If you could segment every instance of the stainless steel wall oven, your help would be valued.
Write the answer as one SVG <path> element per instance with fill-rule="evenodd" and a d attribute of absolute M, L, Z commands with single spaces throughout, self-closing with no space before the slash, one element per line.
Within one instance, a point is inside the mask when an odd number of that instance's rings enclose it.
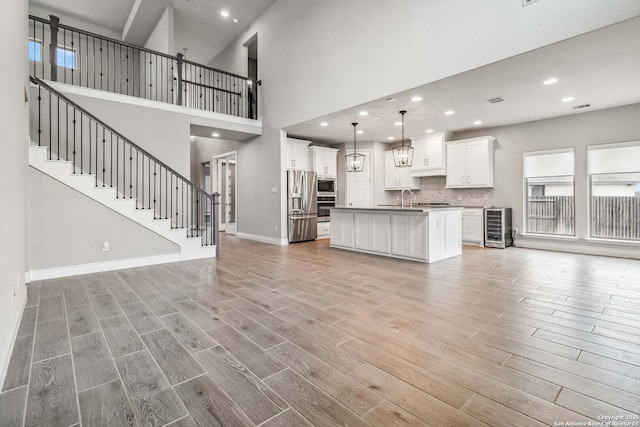
<path fill-rule="evenodd" d="M 326 222 L 330 221 L 330 209 L 336 206 L 336 198 L 335 194 L 326 194 L 322 195 L 317 195 L 317 214 L 318 222 Z"/>

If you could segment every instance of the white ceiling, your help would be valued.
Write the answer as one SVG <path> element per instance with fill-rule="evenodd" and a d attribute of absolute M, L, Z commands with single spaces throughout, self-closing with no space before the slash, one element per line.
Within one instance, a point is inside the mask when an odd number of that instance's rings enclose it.
<path fill-rule="evenodd" d="M 405 118 L 405 137 L 424 135 L 426 130 L 457 132 L 474 128 L 492 127 L 525 122 L 636 103 L 640 103 L 640 17 L 630 20 L 423 86 L 328 115 L 286 128 L 289 135 L 329 144 L 353 140 L 352 122 L 358 122 L 363 134 L 358 136 L 358 141 L 374 141 L 391 142 L 387 138 L 394 135 L 396 144 L 400 141 L 401 127 L 394 125 L 401 117 L 398 111 L 407 110 Z M 541 83 L 549 77 L 559 78 L 558 84 L 546 86 Z M 493 104 L 486 100 L 501 96 L 505 102 Z M 572 108 L 584 104 L 591 104 L 590 108 L 576 110 Z M 561 99 L 568 96 L 576 97 L 574 101 L 563 103 Z M 416 94 L 424 99 L 416 103 L 410 100 Z M 443 113 L 450 109 L 455 110 L 455 115 L 447 116 Z M 482 125 L 472 125 L 475 120 L 482 120 Z M 358 114 L 364 110 L 370 114 L 363 117 Z M 326 128 L 318 125 L 324 121 L 329 124 Z"/>
<path fill-rule="evenodd" d="M 174 7 L 174 24 L 175 28 L 174 41 L 175 53 L 181 52 L 184 47 L 188 49 L 187 58 L 196 62 L 207 63 L 240 34 L 256 19 L 277 0 L 169 0 L 166 2 Z M 137 0 L 142 4 L 135 7 L 136 0 L 30 0 L 30 4 L 38 7 L 65 15 L 122 33 L 133 8 L 142 11 L 149 9 L 145 5 L 153 6 L 159 0 Z M 156 23 L 152 23 L 147 30 L 147 34 L 141 37 L 145 41 Z M 231 13 L 228 18 L 221 17 L 220 13 L 223 9 Z M 135 43 L 142 43 L 137 36 Z M 233 18 L 239 19 L 237 24 L 233 22 Z"/>

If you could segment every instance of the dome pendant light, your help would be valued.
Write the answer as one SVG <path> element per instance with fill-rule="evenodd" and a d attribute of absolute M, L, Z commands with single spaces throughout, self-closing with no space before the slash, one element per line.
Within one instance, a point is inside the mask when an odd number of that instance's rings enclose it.
<path fill-rule="evenodd" d="M 345 155 L 345 163 L 347 172 L 362 172 L 364 167 L 365 155 L 358 153 L 356 149 L 356 127 L 359 123 L 352 123 L 354 131 L 354 139 L 353 152 Z"/>
<path fill-rule="evenodd" d="M 392 149 L 394 160 L 395 167 L 411 167 L 412 165 L 413 156 L 414 148 L 409 145 L 405 145 L 404 132 L 404 116 L 407 111 L 403 110 L 398 112 L 402 115 L 402 134 L 401 145 L 393 148 Z"/>

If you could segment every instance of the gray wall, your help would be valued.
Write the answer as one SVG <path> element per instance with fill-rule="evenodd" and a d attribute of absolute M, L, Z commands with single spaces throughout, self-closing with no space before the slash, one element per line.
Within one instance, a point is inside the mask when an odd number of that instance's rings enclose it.
<path fill-rule="evenodd" d="M 3 381 L 26 294 L 24 285 L 26 260 L 27 209 L 26 205 L 28 152 L 28 107 L 26 103 L 28 95 L 28 75 L 26 47 L 28 20 L 27 2 L 20 0 L 8 0 L 3 2 L 0 18 L 0 49 L 5 59 L 11 59 L 0 70 L 0 143 L 2 147 L 0 158 L 0 177 L 3 183 L 0 192 L 3 207 L 0 228 L 1 243 L 0 250 L 0 381 Z M 16 297 L 12 297 L 14 286 L 16 287 Z"/>
<path fill-rule="evenodd" d="M 239 166 L 239 232 L 284 239 L 284 226 L 281 233 L 273 233 L 273 226 L 280 224 L 285 206 L 284 196 L 274 197 L 270 187 L 284 184 L 284 172 L 282 168 L 280 130 L 288 126 L 427 83 L 527 51 L 637 15 L 640 11 L 640 3 L 635 0 L 617 1 L 615 9 L 607 2 L 589 4 L 589 9 L 579 0 L 538 2 L 523 9 L 521 1 L 503 0 L 484 2 L 461 0 L 455 2 L 362 0 L 341 1 L 279 0 L 210 64 L 215 67 L 241 74 L 246 73 L 247 53 L 243 44 L 257 33 L 260 41 L 258 56 L 258 77 L 263 83 L 259 90 L 259 110 L 263 120 L 263 137 L 240 149 L 242 171 Z M 253 214 L 249 207 L 257 204 L 262 207 L 259 215 Z"/>
<path fill-rule="evenodd" d="M 493 197 L 495 206 L 513 207 L 514 223 L 522 231 L 522 220 L 523 182 L 522 177 L 523 153 L 527 152 L 571 147 L 575 148 L 575 221 L 577 242 L 564 242 L 560 244 L 555 241 L 520 238 L 518 243 L 522 246 L 533 246 L 541 248 L 570 250 L 626 256 L 639 256 L 637 248 L 621 247 L 614 249 L 615 245 L 587 244 L 583 240 L 587 235 L 587 194 L 586 147 L 591 145 L 640 140 L 640 104 L 627 106 L 502 127 L 476 130 L 464 133 L 456 133 L 455 140 L 476 136 L 491 135 L 497 138 L 494 148 L 494 164 L 495 164 Z"/>
<path fill-rule="evenodd" d="M 65 185 L 30 167 L 29 174 L 29 215 L 29 269 L 34 270 L 162 255 L 179 253 L 178 246 L 123 216 L 109 209 Z M 105 241 L 109 242 L 110 250 L 103 253 L 101 244 Z"/>

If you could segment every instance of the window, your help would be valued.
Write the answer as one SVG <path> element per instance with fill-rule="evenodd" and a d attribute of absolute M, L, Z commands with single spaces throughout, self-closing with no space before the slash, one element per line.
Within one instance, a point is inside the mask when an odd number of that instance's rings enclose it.
<path fill-rule="evenodd" d="M 28 44 L 28 50 L 29 60 L 38 62 L 42 61 L 42 41 L 34 39 L 29 39 Z"/>
<path fill-rule="evenodd" d="M 590 237 L 596 238 L 631 241 L 640 241 L 640 141 L 627 143 L 609 144 L 588 147 L 588 167 L 590 202 L 590 233 Z"/>
<path fill-rule="evenodd" d="M 57 62 L 58 66 L 66 68 L 75 69 L 75 65 L 76 53 L 74 49 L 67 48 L 62 46 L 58 46 L 57 51 Z"/>
<path fill-rule="evenodd" d="M 57 62 L 58 66 L 71 69 L 75 69 L 76 63 L 76 50 L 62 46 L 58 46 L 57 51 Z M 29 61 L 39 62 L 43 61 L 43 56 L 42 41 L 35 39 L 29 39 L 28 46 Z"/>
<path fill-rule="evenodd" d="M 575 236 L 574 201 L 574 150 L 572 148 L 551 151 L 524 153 L 523 164 L 524 188 L 524 225 L 526 233 L 534 234 Z"/>

